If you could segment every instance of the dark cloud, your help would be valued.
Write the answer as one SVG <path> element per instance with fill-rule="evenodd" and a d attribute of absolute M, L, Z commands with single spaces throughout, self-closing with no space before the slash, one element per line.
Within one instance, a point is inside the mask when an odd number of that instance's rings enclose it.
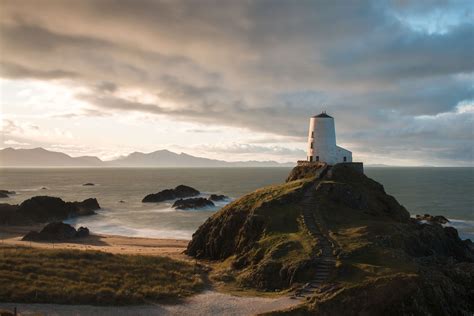
<path fill-rule="evenodd" d="M 324 109 L 336 116 L 340 140 L 359 150 L 372 146 L 380 153 L 393 152 L 402 148 L 423 149 L 430 156 L 448 159 L 457 151 L 463 162 L 472 145 L 464 135 L 471 133 L 469 114 L 460 113 L 455 107 L 462 101 L 473 100 L 474 44 L 474 6 L 466 1 L 423 1 L 422 5 L 415 1 L 264 1 L 248 2 L 112 0 L 92 1 L 4 1 L 0 13 L 1 75 L 8 78 L 69 79 L 91 91 L 78 96 L 94 108 L 75 115 L 104 115 L 116 111 L 136 111 L 210 125 L 227 125 L 303 140 L 307 130 L 307 117 Z M 139 89 L 156 100 L 143 100 L 124 97 L 122 92 L 128 89 Z"/>

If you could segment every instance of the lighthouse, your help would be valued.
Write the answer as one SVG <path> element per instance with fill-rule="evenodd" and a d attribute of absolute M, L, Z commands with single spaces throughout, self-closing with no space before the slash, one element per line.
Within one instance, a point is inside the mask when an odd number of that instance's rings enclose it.
<path fill-rule="evenodd" d="M 352 162 L 352 152 L 336 145 L 336 139 L 334 118 L 323 112 L 310 118 L 309 130 L 307 147 L 307 161 L 312 162 L 323 162 L 329 165 L 334 165 L 338 163 Z"/>

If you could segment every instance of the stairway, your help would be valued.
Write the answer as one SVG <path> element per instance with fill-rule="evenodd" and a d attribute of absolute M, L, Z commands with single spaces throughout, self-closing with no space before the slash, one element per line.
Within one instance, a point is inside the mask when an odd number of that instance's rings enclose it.
<path fill-rule="evenodd" d="M 327 282 L 335 268 L 336 258 L 333 253 L 334 245 L 326 233 L 325 226 L 319 213 L 314 211 L 317 206 L 313 196 L 313 194 L 320 181 L 316 181 L 311 187 L 306 190 L 301 205 L 303 209 L 303 217 L 304 223 L 313 238 L 317 240 L 321 251 L 321 255 L 315 256 L 316 268 L 316 274 L 313 279 L 295 292 L 295 297 L 304 297 L 310 295 L 320 288 Z M 329 169 L 327 165 L 321 172 L 318 178 L 321 179 Z"/>

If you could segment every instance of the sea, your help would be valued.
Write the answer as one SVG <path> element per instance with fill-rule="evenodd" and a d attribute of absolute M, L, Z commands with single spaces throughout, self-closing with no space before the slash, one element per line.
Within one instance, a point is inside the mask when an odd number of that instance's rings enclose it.
<path fill-rule="evenodd" d="M 33 196 L 44 195 L 59 197 L 67 201 L 77 201 L 92 197 L 97 198 L 101 207 L 97 214 L 68 220 L 67 222 L 77 227 L 86 226 L 94 233 L 98 233 L 142 237 L 189 239 L 197 228 L 210 216 L 232 200 L 261 187 L 283 182 L 292 168 L 91 168 L 1 168 L 0 173 L 0 189 L 12 190 L 18 193 L 8 198 L 1 199 L 0 203 L 17 204 Z M 365 167 L 365 174 L 383 184 L 387 193 L 393 195 L 412 215 L 419 214 L 443 215 L 450 219 L 451 225 L 457 228 L 462 238 L 474 239 L 474 168 L 388 167 Z M 172 188 L 180 184 L 189 185 L 199 190 L 204 198 L 212 193 L 228 195 L 231 199 L 216 203 L 216 207 L 198 210 L 177 210 L 172 208 L 172 202 L 154 203 L 142 203 L 143 196 L 168 188 Z M 91 182 L 95 186 L 83 186 Z"/>

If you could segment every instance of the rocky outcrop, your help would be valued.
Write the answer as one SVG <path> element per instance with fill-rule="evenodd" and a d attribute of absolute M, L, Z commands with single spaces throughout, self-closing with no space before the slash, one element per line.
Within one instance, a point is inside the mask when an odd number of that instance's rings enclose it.
<path fill-rule="evenodd" d="M 221 201 L 228 200 L 229 198 L 228 196 L 224 195 L 215 194 L 211 194 L 209 197 L 209 200 L 212 201 L 216 202 Z"/>
<path fill-rule="evenodd" d="M 81 238 L 89 236 L 89 229 L 84 227 L 80 227 L 76 232 L 76 229 L 70 225 L 60 222 L 52 222 L 44 227 L 40 232 L 34 231 L 30 232 L 21 239 L 27 241 L 65 241 L 77 238 Z"/>
<path fill-rule="evenodd" d="M 0 223 L 4 224 L 23 225 L 33 223 L 42 223 L 50 221 L 56 221 L 78 216 L 91 215 L 95 214 L 95 211 L 100 209 L 100 206 L 95 198 L 90 198 L 80 202 L 66 202 L 59 198 L 46 196 L 37 196 L 24 201 L 19 205 L 0 204 Z"/>
<path fill-rule="evenodd" d="M 319 177 L 322 171 L 323 172 L 328 164 L 324 163 L 319 163 L 311 162 L 313 163 L 307 162 L 308 163 L 302 162 L 297 164 L 297 166 L 293 168 L 286 180 L 286 182 L 294 181 L 297 180 L 301 179 Z"/>
<path fill-rule="evenodd" d="M 336 264 L 330 274 L 312 295 L 317 295 L 305 305 L 281 314 L 294 315 L 420 315 L 470 315 L 474 310 L 474 248 L 472 242 L 461 240 L 453 227 L 442 227 L 447 220 L 443 217 L 429 215 L 410 218 L 409 212 L 384 190 L 383 186 L 348 165 L 336 165 L 316 173 L 312 166 L 300 166 L 293 170 L 287 183 L 258 190 L 231 203 L 209 218 L 195 233 L 185 252 L 192 257 L 210 260 L 221 260 L 227 272 L 215 275 L 216 279 L 264 290 L 282 289 L 307 283 L 318 277 L 318 262 L 324 259 L 325 245 L 330 244 Z M 305 216 L 317 218 L 318 234 L 310 234 L 312 227 L 304 220 Z M 311 203 L 302 203 L 304 197 L 311 197 Z"/>
<path fill-rule="evenodd" d="M 185 210 L 186 209 L 196 209 L 208 207 L 214 207 L 215 205 L 213 202 L 208 199 L 204 198 L 190 198 L 188 199 L 180 199 L 174 202 L 173 207 L 172 205 L 173 208 Z"/>
<path fill-rule="evenodd" d="M 142 201 L 146 203 L 159 202 L 181 198 L 191 197 L 199 195 L 200 193 L 199 191 L 191 187 L 184 185 L 179 185 L 173 189 L 166 189 L 154 194 L 150 194 L 144 197 Z"/>
<path fill-rule="evenodd" d="M 440 215 L 434 216 L 433 216 L 429 214 L 419 215 L 417 213 L 416 218 L 417 220 L 422 221 L 426 221 L 430 223 L 437 224 L 446 224 L 450 222 L 446 217 Z"/>

